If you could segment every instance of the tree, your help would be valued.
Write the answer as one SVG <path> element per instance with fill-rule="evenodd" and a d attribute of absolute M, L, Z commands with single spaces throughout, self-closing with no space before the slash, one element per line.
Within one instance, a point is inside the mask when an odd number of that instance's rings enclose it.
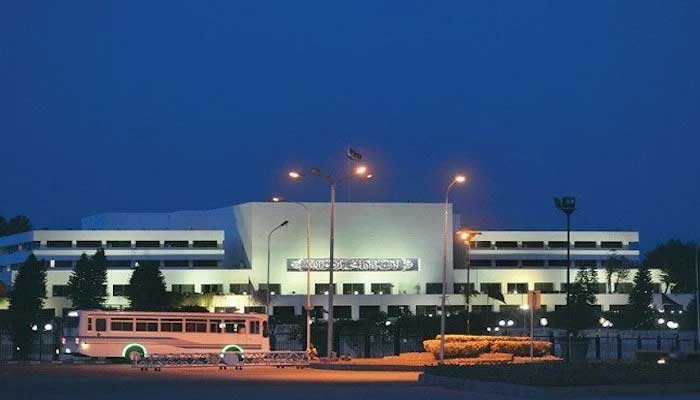
<path fill-rule="evenodd" d="M 608 293 L 613 293 L 613 277 L 615 277 L 615 288 L 621 280 L 629 278 L 630 273 L 629 268 L 629 263 L 625 257 L 612 254 L 608 259 L 604 261 L 604 265 L 608 289 Z"/>
<path fill-rule="evenodd" d="M 88 257 L 85 253 L 82 254 L 76 265 L 75 269 L 69 278 L 67 287 L 68 295 L 72 302 L 73 307 L 79 309 L 99 309 L 103 308 L 106 297 L 107 271 L 107 260 L 103 249 L 99 249 L 92 257 Z"/>
<path fill-rule="evenodd" d="M 4 217 L 0 216 L 0 237 L 4 236 L 6 235 L 7 227 L 7 221 Z"/>
<path fill-rule="evenodd" d="M 170 303 L 170 299 L 167 293 L 164 278 L 158 266 L 154 263 L 141 263 L 139 266 L 135 267 L 126 290 L 126 296 L 129 300 L 131 309 L 140 310 L 152 311 L 166 309 Z"/>
<path fill-rule="evenodd" d="M 571 285 L 570 292 L 570 305 L 573 316 L 571 329 L 574 335 L 577 335 L 579 331 L 593 326 L 595 322 L 594 306 L 596 303 L 596 296 L 598 281 L 598 276 L 596 268 L 587 269 L 581 268 L 577 273 L 575 280 Z"/>
<path fill-rule="evenodd" d="M 694 267 L 695 245 L 691 242 L 685 243 L 676 239 L 672 239 L 658 246 L 651 251 L 645 254 L 644 265 L 650 268 L 658 268 L 662 269 L 662 279 L 665 284 L 664 293 L 666 293 L 670 288 L 673 293 L 688 293 L 694 290 Z"/>
<path fill-rule="evenodd" d="M 15 279 L 10 295 L 9 313 L 14 345 L 19 348 L 18 355 L 22 358 L 26 358 L 30 354 L 33 337 L 32 325 L 39 324 L 46 294 L 46 286 L 47 266 L 31 253 L 21 267 Z"/>
<path fill-rule="evenodd" d="M 6 236 L 29 231 L 33 228 L 30 221 L 26 216 L 21 215 L 17 215 L 8 221 L 4 218 L 0 216 L 0 236 Z"/>
<path fill-rule="evenodd" d="M 653 329 L 654 325 L 654 310 L 649 306 L 652 304 L 654 287 L 652 281 L 651 273 L 648 267 L 644 266 L 640 266 L 633 279 L 634 285 L 629 296 L 629 304 L 623 317 L 625 323 L 628 327 L 636 329 Z"/>

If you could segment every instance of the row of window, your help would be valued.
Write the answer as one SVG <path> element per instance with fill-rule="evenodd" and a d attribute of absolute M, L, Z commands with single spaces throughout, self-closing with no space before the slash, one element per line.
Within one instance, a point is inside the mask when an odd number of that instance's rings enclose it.
<path fill-rule="evenodd" d="M 473 249 L 489 249 L 512 248 L 522 248 L 526 249 L 535 248 L 542 248 L 559 249 L 568 247 L 566 241 L 550 241 L 546 242 L 542 241 L 524 241 L 520 242 L 516 241 L 473 241 L 469 243 Z M 577 248 L 582 248 L 586 249 L 595 248 L 618 249 L 623 248 L 623 242 L 619 241 L 601 241 L 599 245 L 596 241 L 576 241 L 572 243 L 572 247 Z"/>
<path fill-rule="evenodd" d="M 12 253 L 21 250 L 33 250 L 42 248 L 63 249 L 71 249 L 75 248 L 82 249 L 115 248 L 129 248 L 142 249 L 165 248 L 221 248 L 223 245 L 215 240 L 197 240 L 193 241 L 179 240 L 172 241 L 146 240 L 141 241 L 121 240 L 110 240 L 106 241 L 96 240 L 80 240 L 76 241 L 68 240 L 51 240 L 42 245 L 40 241 L 25 242 L 15 245 L 5 246 L 0 249 L 0 253 Z"/>
<path fill-rule="evenodd" d="M 486 267 L 515 268 L 523 267 L 532 268 L 561 267 L 567 267 L 567 260 L 529 260 L 507 259 L 472 259 L 468 261 L 471 268 Z M 578 268 L 591 268 L 600 267 L 601 265 L 599 260 L 591 259 L 579 259 L 577 260 L 572 260 L 572 265 Z M 467 267 L 466 263 L 461 265 L 454 265 L 454 269 L 466 269 Z"/>
<path fill-rule="evenodd" d="M 105 318 L 95 318 L 95 330 L 99 332 L 106 332 L 109 325 L 109 331 L 132 332 L 181 332 L 206 333 L 237 333 L 241 334 L 246 333 L 246 320 L 196 319 L 168 318 L 159 319 L 155 318 L 127 318 L 113 317 L 108 320 Z M 260 333 L 260 321 L 249 321 L 250 331 L 251 335 Z M 87 330 L 92 332 L 93 326 L 92 317 L 89 317 L 87 323 Z"/>
<path fill-rule="evenodd" d="M 219 260 L 208 259 L 188 260 L 185 259 L 181 260 L 114 260 L 108 259 L 107 263 L 107 267 L 111 269 L 126 268 L 131 268 L 144 265 L 155 265 L 161 268 L 218 268 L 219 264 Z M 70 269 L 74 268 L 76 261 L 70 260 L 55 260 L 51 259 L 49 262 L 49 268 Z"/>

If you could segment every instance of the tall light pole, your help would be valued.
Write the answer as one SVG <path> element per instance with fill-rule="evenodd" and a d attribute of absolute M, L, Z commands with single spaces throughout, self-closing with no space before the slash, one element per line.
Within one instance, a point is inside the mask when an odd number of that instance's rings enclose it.
<path fill-rule="evenodd" d="M 572 314 L 570 304 L 570 269 L 571 265 L 570 252 L 571 247 L 570 234 L 570 219 L 571 215 L 575 210 L 575 197 L 571 196 L 566 196 L 562 197 L 554 197 L 555 207 L 564 212 L 566 216 L 567 236 L 567 243 L 566 286 L 567 287 L 566 294 L 567 327 L 567 356 L 566 358 L 567 362 L 571 362 L 571 338 Z"/>
<path fill-rule="evenodd" d="M 700 287 L 700 275 L 698 261 L 700 257 L 700 242 L 697 244 L 695 258 L 695 294 L 696 316 L 696 339 L 698 343 L 698 347 L 700 348 Z"/>
<path fill-rule="evenodd" d="M 356 177 L 369 179 L 373 177 L 366 166 L 361 165 L 356 167 L 353 174 L 337 178 L 329 174 L 323 174 L 319 168 L 311 168 L 311 174 L 323 178 L 330 187 L 330 220 L 329 243 L 329 268 L 328 311 L 327 340 L 327 352 L 328 358 L 332 358 L 333 346 L 333 337 L 334 319 L 333 315 L 334 283 L 333 275 L 334 267 L 334 248 L 335 232 L 334 228 L 335 222 L 335 208 L 336 186 L 342 182 Z M 293 179 L 301 179 L 307 175 L 299 171 L 290 171 L 287 175 Z M 310 268 L 309 264 L 306 269 Z"/>
<path fill-rule="evenodd" d="M 267 314 L 269 315 L 271 314 L 270 309 L 271 300 L 270 295 L 271 295 L 270 290 L 270 257 L 271 237 L 274 232 L 288 224 L 287 219 L 273 229 L 268 233 L 267 242 L 267 283 L 266 292 Z"/>
<path fill-rule="evenodd" d="M 448 186 L 446 190 L 444 208 L 444 221 L 443 244 L 443 263 L 441 309 L 440 340 L 440 352 L 439 363 L 444 364 L 445 329 L 446 317 L 446 297 L 447 275 L 448 242 L 451 238 L 448 222 L 449 216 L 448 208 L 449 204 L 449 192 L 456 183 L 462 184 L 466 181 L 466 177 L 462 175 L 456 175 Z"/>
<path fill-rule="evenodd" d="M 306 275 L 307 280 L 306 295 L 306 349 L 307 353 L 311 353 L 311 318 L 312 314 L 311 293 L 310 281 L 311 263 L 311 213 L 309 208 L 306 204 L 299 202 L 293 202 L 293 204 L 299 205 L 304 209 L 306 218 L 306 254 L 307 262 Z M 285 200 L 281 196 L 276 196 L 271 198 L 273 202 L 281 202 Z"/>
<path fill-rule="evenodd" d="M 466 268 L 467 276 L 465 299 L 465 305 L 467 317 L 466 320 L 466 333 L 470 335 L 470 303 L 471 291 L 470 272 L 471 250 L 471 240 L 477 236 L 481 234 L 481 232 L 476 232 L 469 230 L 461 230 L 457 232 L 460 239 L 464 242 L 465 246 L 466 257 L 465 264 Z"/>

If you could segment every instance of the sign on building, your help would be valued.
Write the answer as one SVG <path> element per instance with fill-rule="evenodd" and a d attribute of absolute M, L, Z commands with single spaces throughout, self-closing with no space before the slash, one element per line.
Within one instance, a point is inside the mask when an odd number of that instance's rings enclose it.
<path fill-rule="evenodd" d="M 419 271 L 419 258 L 338 258 L 334 260 L 334 271 L 384 272 Z M 287 261 L 287 271 L 307 271 L 307 258 L 289 258 Z M 310 261 L 310 269 L 312 272 L 325 271 L 329 270 L 329 258 L 312 258 Z"/>

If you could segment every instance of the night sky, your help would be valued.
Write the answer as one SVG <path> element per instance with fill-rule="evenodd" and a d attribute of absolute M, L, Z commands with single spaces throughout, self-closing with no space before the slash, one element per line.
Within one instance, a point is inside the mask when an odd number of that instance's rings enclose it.
<path fill-rule="evenodd" d="M 575 194 L 579 204 L 573 220 L 574 229 L 639 229 L 644 249 L 669 238 L 698 239 L 700 199 L 700 1 L 666 1 L 564 2 L 560 1 L 350 2 L 167 1 L 4 1 L 0 7 L 0 215 L 28 214 L 38 228 L 78 227 L 80 216 L 112 211 L 162 211 L 215 208 L 242 202 L 266 200 L 273 192 L 300 201 L 327 201 L 328 188 L 319 182 L 289 183 L 285 174 L 288 168 L 318 166 L 341 173 L 347 169 L 343 149 L 349 144 L 362 153 L 376 174 L 373 183 L 353 184 L 350 197 L 354 201 L 440 202 L 453 173 L 463 171 L 471 177 L 468 185 L 454 190 L 452 200 L 466 223 L 478 229 L 546 229 L 563 227 L 564 217 L 553 207 L 553 195 Z"/>

